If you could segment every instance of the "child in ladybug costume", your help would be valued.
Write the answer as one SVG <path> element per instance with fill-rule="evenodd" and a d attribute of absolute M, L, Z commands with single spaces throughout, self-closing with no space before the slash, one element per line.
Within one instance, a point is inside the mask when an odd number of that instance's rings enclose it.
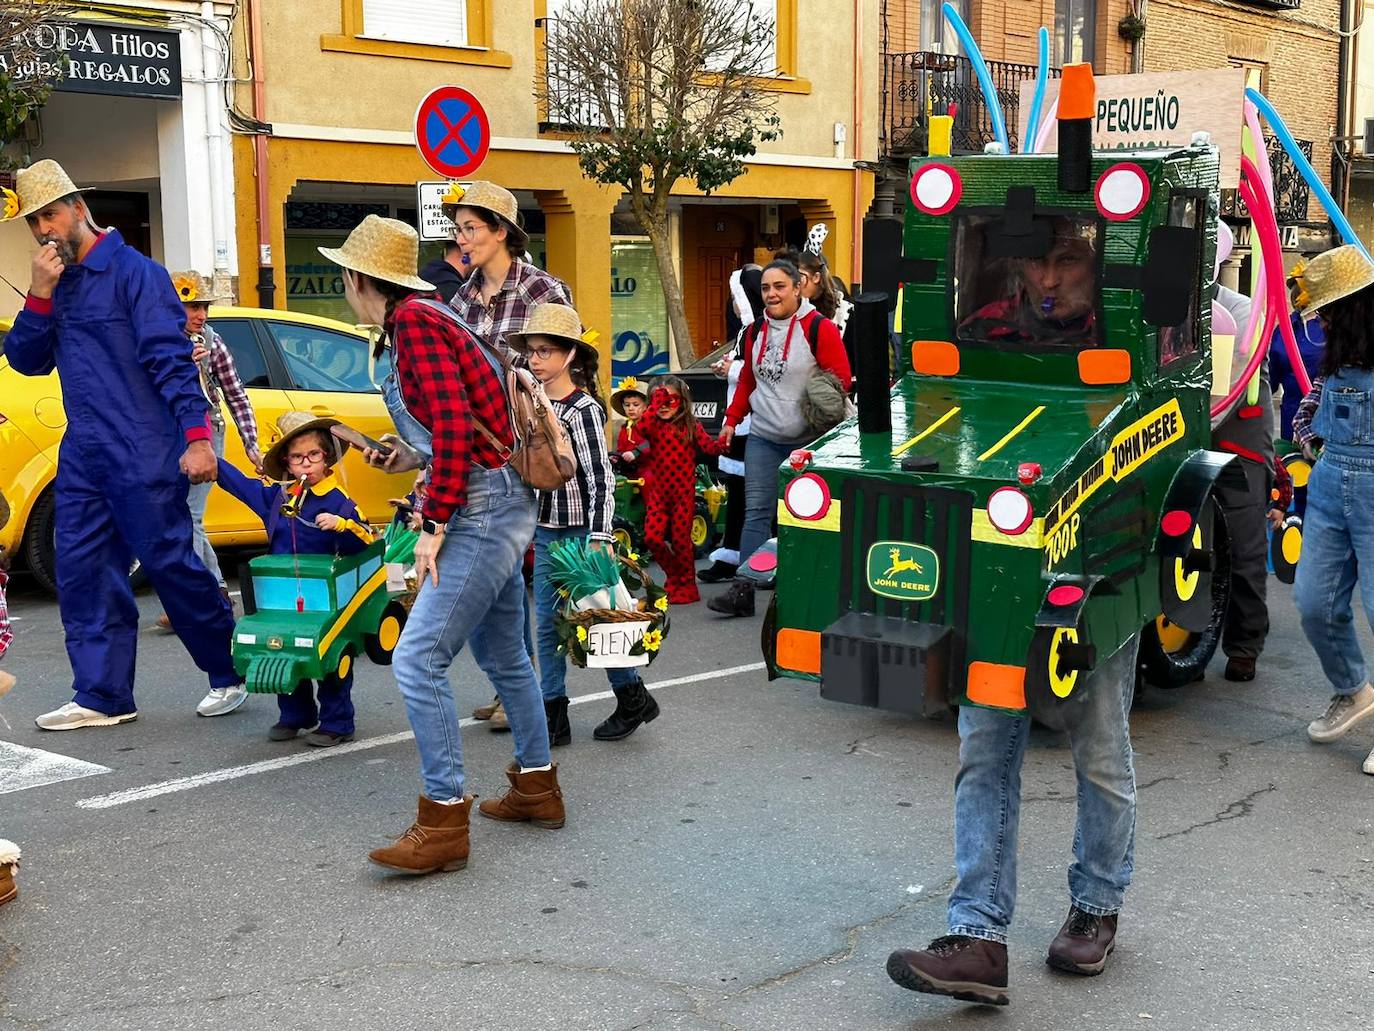
<path fill-rule="evenodd" d="M 646 510 L 644 533 L 653 555 L 665 572 L 668 601 L 673 604 L 689 604 L 701 599 L 695 582 L 695 560 L 690 531 L 695 507 L 696 459 L 697 450 L 716 457 L 728 451 L 728 444 L 709 436 L 693 416 L 689 387 L 679 378 L 665 375 L 657 383 L 644 416 L 637 425 L 649 447 L 641 463 L 644 470 Z"/>
<path fill-rule="evenodd" d="M 634 376 L 624 378 L 611 397 L 611 408 L 625 420 L 618 432 L 615 449 L 611 456 L 611 463 L 621 475 L 627 478 L 635 478 L 639 470 L 641 457 L 649 448 L 642 430 L 637 425 L 642 418 L 650 401 Z"/>

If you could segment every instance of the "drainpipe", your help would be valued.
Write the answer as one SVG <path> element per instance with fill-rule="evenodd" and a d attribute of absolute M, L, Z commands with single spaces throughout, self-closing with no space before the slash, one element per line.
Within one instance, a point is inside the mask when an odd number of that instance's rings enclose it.
<path fill-rule="evenodd" d="M 853 57 L 854 78 L 853 93 L 853 155 L 856 166 L 853 171 L 851 247 L 852 260 L 850 279 L 851 286 L 862 281 L 862 242 L 863 213 L 860 209 L 862 189 L 862 172 L 856 165 L 860 159 L 863 136 L 863 100 L 865 83 L 862 63 L 863 18 L 863 6 L 866 0 L 854 0 L 854 24 Z"/>
<path fill-rule="evenodd" d="M 257 287 L 259 308 L 274 308 L 275 285 L 271 251 L 270 200 L 268 173 L 268 141 L 265 131 L 254 135 L 254 160 L 256 187 L 256 217 L 258 252 L 258 274 Z M 252 64 L 252 103 L 253 117 L 265 126 L 265 92 L 260 0 L 249 0 L 247 5 L 250 57 Z"/>
<path fill-rule="evenodd" d="M 215 17 L 214 4 L 206 0 L 201 5 L 202 26 L 201 31 L 202 57 L 206 112 L 206 132 L 211 198 L 210 212 L 212 230 L 214 279 L 229 275 L 229 259 L 228 236 L 229 219 L 224 172 L 224 137 L 222 121 L 224 83 L 217 73 L 211 74 L 223 57 L 226 70 L 231 56 L 220 52 L 218 39 L 209 24 Z"/>

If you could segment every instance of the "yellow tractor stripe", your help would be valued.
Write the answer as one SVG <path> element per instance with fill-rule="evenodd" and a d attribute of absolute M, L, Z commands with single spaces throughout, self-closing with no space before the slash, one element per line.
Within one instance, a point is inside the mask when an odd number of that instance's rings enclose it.
<path fill-rule="evenodd" d="M 386 584 L 386 566 L 382 565 L 358 591 L 328 632 L 321 640 L 318 651 L 322 659 L 325 656 L 329 648 L 360 608 L 370 599 L 377 589 Z"/>
<path fill-rule="evenodd" d="M 961 411 L 961 407 L 955 406 L 924 430 L 892 451 L 892 457 L 899 457 L 923 439 L 938 429 L 948 420 Z"/>
<path fill-rule="evenodd" d="M 1000 440 L 989 449 L 977 457 L 980 462 L 986 460 L 998 452 L 1021 432 L 1046 409 L 1044 405 L 1037 407 Z"/>

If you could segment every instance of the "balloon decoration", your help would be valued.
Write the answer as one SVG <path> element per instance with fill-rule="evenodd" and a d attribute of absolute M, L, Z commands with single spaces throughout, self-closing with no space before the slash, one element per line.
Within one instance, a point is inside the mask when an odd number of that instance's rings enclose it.
<path fill-rule="evenodd" d="M 1021 141 L 1021 153 L 1036 153 L 1035 141 L 1040 123 L 1042 108 L 1048 77 L 1049 55 L 1049 34 L 1046 26 L 1041 26 L 1038 33 L 1038 55 L 1036 85 L 1031 105 L 1025 134 Z"/>
<path fill-rule="evenodd" d="M 978 79 L 992 125 L 994 136 L 1003 154 L 1011 154 L 1003 111 L 989 71 L 974 37 L 959 13 L 951 3 L 945 2 L 942 6 L 943 15 L 960 40 Z"/>

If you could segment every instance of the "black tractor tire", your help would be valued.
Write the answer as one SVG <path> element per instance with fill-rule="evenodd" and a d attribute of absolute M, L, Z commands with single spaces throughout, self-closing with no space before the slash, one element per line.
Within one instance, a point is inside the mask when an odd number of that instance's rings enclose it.
<path fill-rule="evenodd" d="M 50 487 L 39 499 L 32 511 L 25 536 L 20 546 L 20 552 L 25 566 L 42 588 L 53 595 L 57 595 L 57 580 L 55 550 L 55 520 L 56 506 L 55 491 Z M 139 560 L 135 558 L 130 566 L 129 581 L 131 589 L 136 591 L 147 583 L 147 578 Z"/>
<path fill-rule="evenodd" d="M 1163 688 L 1176 689 L 1201 680 L 1220 643 L 1230 599 L 1231 559 L 1229 535 L 1224 514 L 1213 499 L 1215 524 L 1213 552 L 1215 563 L 1211 579 L 1212 606 L 1211 617 L 1207 629 L 1200 632 L 1189 632 L 1171 624 L 1161 616 L 1147 624 L 1142 631 L 1139 656 L 1139 666 L 1147 683 Z"/>

